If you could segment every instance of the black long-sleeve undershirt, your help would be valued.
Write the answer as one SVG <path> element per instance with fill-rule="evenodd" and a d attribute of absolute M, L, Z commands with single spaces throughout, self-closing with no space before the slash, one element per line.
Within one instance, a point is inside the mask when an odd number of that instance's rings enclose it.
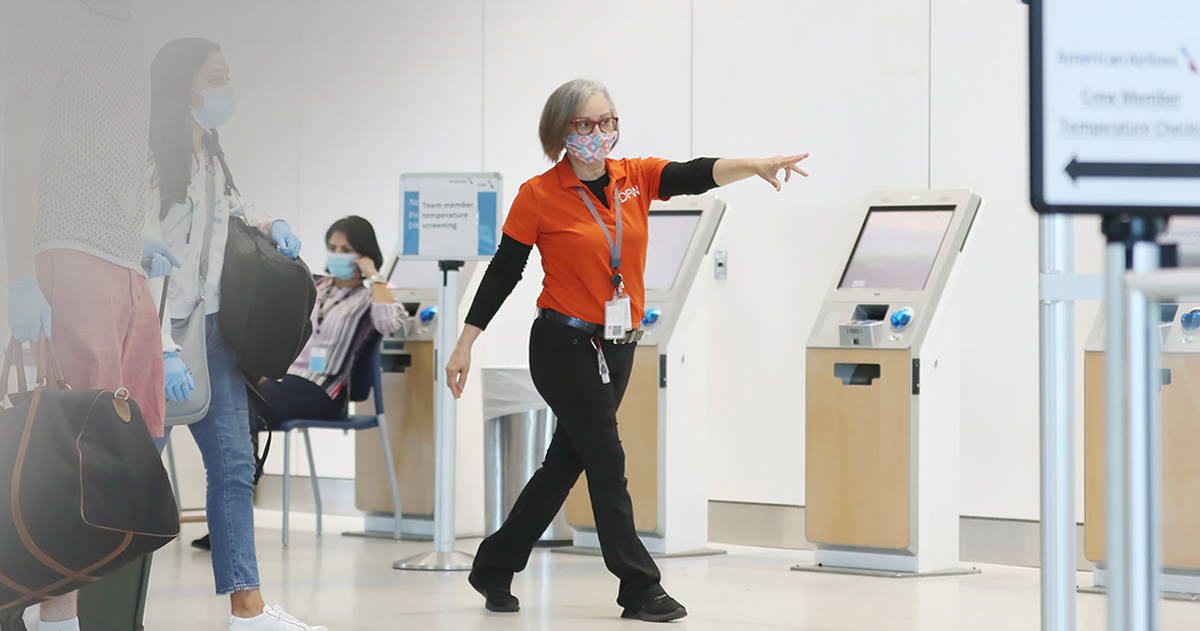
<path fill-rule="evenodd" d="M 481 282 L 465 322 L 470 325 L 485 329 L 521 279 L 533 247 L 520 242 L 505 234 Z M 670 162 L 662 170 L 657 198 L 667 198 L 679 195 L 698 195 L 718 187 L 712 174 L 717 158 L 698 158 L 684 163 Z M 610 175 L 606 172 L 600 179 L 582 183 L 608 208 L 611 204 L 605 194 L 605 189 L 610 183 Z"/>

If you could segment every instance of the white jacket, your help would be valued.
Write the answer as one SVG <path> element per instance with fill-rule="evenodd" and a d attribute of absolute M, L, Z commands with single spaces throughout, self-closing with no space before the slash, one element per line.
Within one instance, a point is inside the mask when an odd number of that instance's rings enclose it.
<path fill-rule="evenodd" d="M 204 236 L 202 232 L 207 215 L 206 175 L 198 154 L 186 199 L 169 209 L 165 217 L 160 219 L 161 199 L 153 160 L 147 169 L 147 182 L 151 192 L 147 197 L 146 218 L 146 234 L 164 241 L 183 265 L 172 270 L 167 300 L 167 315 L 163 319 L 163 346 L 166 353 L 180 348 L 172 341 L 170 319 L 186 318 L 191 314 L 200 295 L 200 276 L 199 263 Z M 239 199 L 224 194 L 226 179 L 218 162 L 215 166 L 215 203 L 207 280 L 204 293 L 206 315 L 217 313 L 220 308 L 220 282 L 223 269 L 230 216 L 242 217 L 248 225 L 257 227 L 262 234 L 271 239 L 271 229 L 276 220 L 267 213 L 256 211 L 252 205 L 242 205 Z M 157 308 L 161 302 L 162 280 L 154 278 L 151 282 Z"/>

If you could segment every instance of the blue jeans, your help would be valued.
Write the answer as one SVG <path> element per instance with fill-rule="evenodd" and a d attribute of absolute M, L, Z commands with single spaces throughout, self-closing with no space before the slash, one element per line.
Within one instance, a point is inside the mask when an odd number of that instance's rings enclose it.
<path fill-rule="evenodd" d="M 221 595 L 260 588 L 254 537 L 253 495 L 254 457 L 249 430 L 248 401 L 243 378 L 238 374 L 235 354 L 221 336 L 217 314 L 206 316 L 208 369 L 211 391 L 210 407 L 204 419 L 188 426 L 200 450 L 207 473 L 207 523 L 209 528 L 216 592 Z M 172 428 L 167 427 L 168 439 Z"/>

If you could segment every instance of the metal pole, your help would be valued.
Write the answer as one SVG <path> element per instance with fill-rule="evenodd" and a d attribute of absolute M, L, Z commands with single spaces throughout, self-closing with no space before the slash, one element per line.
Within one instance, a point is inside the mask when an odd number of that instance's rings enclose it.
<path fill-rule="evenodd" d="M 439 292 L 439 308 L 435 354 L 435 488 L 434 511 L 434 551 L 399 561 L 392 566 L 396 569 L 440 571 L 471 570 L 472 556 L 455 550 L 455 507 L 456 401 L 447 386 L 445 368 L 452 350 L 457 343 L 458 329 L 457 325 L 458 279 L 462 261 L 441 261 L 439 265 L 443 273 L 443 282 Z"/>
<path fill-rule="evenodd" d="M 1106 561 L 1108 572 L 1109 629 L 1116 631 L 1154 631 L 1158 626 L 1161 560 L 1161 458 L 1159 406 L 1160 372 L 1157 302 L 1127 287 L 1125 269 L 1128 265 L 1136 277 L 1159 268 L 1159 246 L 1154 241 L 1165 225 L 1165 217 L 1104 217 L 1104 232 L 1108 239 L 1106 281 L 1107 320 L 1105 449 L 1106 457 Z"/>
<path fill-rule="evenodd" d="M 1129 603 L 1127 581 L 1126 538 L 1125 523 L 1128 509 L 1124 489 L 1127 468 L 1124 446 L 1125 442 L 1126 394 L 1128 387 L 1126 346 L 1125 339 L 1127 298 L 1125 289 L 1126 249 L 1124 235 L 1110 233 L 1109 220 L 1105 219 L 1105 233 L 1110 237 L 1106 250 L 1105 306 L 1106 310 L 1105 385 L 1105 516 L 1106 542 L 1105 563 L 1109 579 L 1107 587 L 1109 611 L 1109 630 L 1115 631 L 1127 629 Z"/>
<path fill-rule="evenodd" d="M 439 301 L 442 311 L 437 333 L 438 343 L 435 377 L 436 401 L 436 425 L 435 502 L 434 510 L 435 528 L 435 552 L 446 553 L 453 551 L 455 543 L 456 402 L 447 385 L 445 370 L 449 355 L 457 342 L 457 302 L 459 269 L 443 269 L 444 281 L 439 293 Z"/>
<path fill-rule="evenodd" d="M 1155 457 L 1161 446 L 1155 445 L 1159 393 L 1161 385 L 1159 356 L 1161 341 L 1158 328 L 1157 300 L 1149 300 L 1143 293 L 1134 291 L 1127 295 L 1128 304 L 1127 349 L 1129 364 L 1128 422 L 1126 426 L 1125 445 L 1126 478 L 1123 490 L 1127 498 L 1125 534 L 1127 538 L 1126 577 L 1125 585 L 1129 593 L 1127 606 L 1128 626 L 1129 631 L 1150 631 L 1158 628 L 1160 588 L 1159 583 L 1161 526 L 1156 498 L 1161 459 Z M 1139 241 L 1133 244 L 1132 271 L 1136 274 L 1151 272 L 1159 267 L 1159 245 L 1151 241 Z"/>
<path fill-rule="evenodd" d="M 1074 301 L 1043 299 L 1040 305 L 1041 333 L 1040 345 L 1041 363 L 1041 543 L 1042 631 L 1074 631 L 1076 627 L 1076 565 L 1077 545 L 1075 507 L 1075 402 Z M 1039 221 L 1040 271 L 1041 275 L 1074 273 L 1074 248 L 1073 219 L 1066 215 L 1042 215 Z"/>

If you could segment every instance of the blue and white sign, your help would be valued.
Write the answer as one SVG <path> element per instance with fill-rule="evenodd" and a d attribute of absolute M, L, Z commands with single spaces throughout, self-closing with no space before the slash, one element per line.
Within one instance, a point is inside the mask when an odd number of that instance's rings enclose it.
<path fill-rule="evenodd" d="M 502 176 L 497 173 L 450 173 L 444 174 L 404 174 L 401 178 L 401 211 L 400 258 L 411 260 L 486 260 L 494 256 L 499 241 L 501 224 L 499 213 L 503 193 Z"/>

